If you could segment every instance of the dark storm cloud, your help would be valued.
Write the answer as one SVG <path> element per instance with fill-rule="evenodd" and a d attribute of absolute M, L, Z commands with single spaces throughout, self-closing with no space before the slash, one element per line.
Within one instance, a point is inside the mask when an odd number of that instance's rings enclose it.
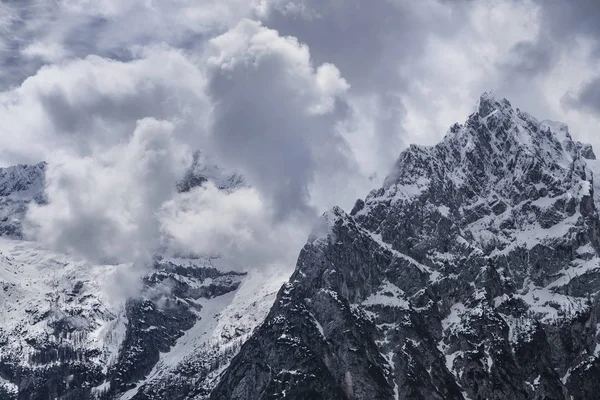
<path fill-rule="evenodd" d="M 225 31 L 242 17 L 250 14 L 254 6 L 250 0 L 208 0 L 201 2 L 193 0 L 183 0 L 176 2 L 165 0 L 124 2 L 109 0 L 90 1 L 84 0 L 12 0 L 0 2 L 0 91 L 18 85 L 26 78 L 34 74 L 43 65 L 53 64 L 65 59 L 84 58 L 90 54 L 121 61 L 135 60 L 135 48 L 163 43 L 178 48 L 201 52 L 205 41 Z"/>
<path fill-rule="evenodd" d="M 102 39 L 109 36 L 110 29 L 115 29 L 108 19 L 95 13 L 74 12 L 67 7 L 68 2 L 39 0 L 15 0 L 3 2 L 0 8 L 0 25 L 4 32 L 0 49 L 0 89 L 5 89 L 19 84 L 26 78 L 34 74 L 41 66 L 55 63 L 66 58 L 83 58 L 91 54 L 108 57 L 112 59 L 121 60 L 132 59 L 128 46 L 106 46 Z M 3 25 L 1 21 L 6 21 Z"/>
<path fill-rule="evenodd" d="M 104 96 L 95 93 L 75 99 L 70 99 L 68 95 L 58 88 L 41 95 L 40 99 L 41 103 L 54 124 L 56 130 L 68 134 L 88 132 L 93 130 L 94 120 L 98 116 L 102 116 L 103 122 L 118 123 L 128 123 L 130 130 L 134 127 L 137 120 L 149 116 L 161 119 L 166 117 L 169 113 L 166 106 L 155 100 L 168 98 L 167 88 L 159 86 L 147 87 L 141 85 L 135 90 L 120 97 Z"/>
<path fill-rule="evenodd" d="M 566 107 L 571 108 L 582 109 L 600 116 L 600 76 L 586 83 L 579 92 L 575 94 L 571 93 L 567 93 L 563 99 L 563 102 Z"/>
<path fill-rule="evenodd" d="M 536 75 L 546 73 L 551 70 L 555 61 L 557 55 L 552 46 L 548 40 L 540 40 L 538 41 L 521 41 L 511 48 L 510 52 L 506 60 L 501 61 L 502 67 L 506 69 L 507 76 L 520 76 L 526 78 L 536 77 Z"/>
<path fill-rule="evenodd" d="M 600 2 L 596 0 L 575 0 L 571 1 L 553 0 L 536 0 L 535 4 L 539 7 L 539 31 L 536 38 L 529 39 L 514 46 L 508 59 L 502 65 L 505 80 L 510 83 L 506 85 L 515 87 L 507 92 L 517 94 L 522 91 L 523 83 L 533 88 L 533 83 L 528 79 L 538 77 L 547 77 L 556 66 L 562 55 L 580 46 L 582 40 L 591 47 L 590 65 L 600 58 Z M 561 104 L 569 109 L 596 113 L 600 110 L 599 95 L 600 84 L 598 79 L 593 79 L 584 84 L 581 88 L 571 88 L 560 97 Z M 569 64 L 568 58 L 565 62 Z"/>
<path fill-rule="evenodd" d="M 266 25 L 279 31 L 281 35 L 288 35 L 297 37 L 307 44 L 316 63 L 330 62 L 337 66 L 351 87 L 349 91 L 353 96 L 368 97 L 376 104 L 376 115 L 370 115 L 375 137 L 370 145 L 374 151 L 380 154 L 381 164 L 378 168 L 388 168 L 404 146 L 402 122 L 406 111 L 402 102 L 402 97 L 414 82 L 413 77 L 402 72 L 405 66 L 413 64 L 422 55 L 428 38 L 432 35 L 452 36 L 461 26 L 459 21 L 464 18 L 465 2 L 441 2 L 433 1 L 409 2 L 386 0 L 369 2 L 357 0 L 342 1 L 328 0 L 300 0 L 296 1 L 274 0 L 270 2 L 269 12 L 264 20 Z"/>
<path fill-rule="evenodd" d="M 518 79 L 526 79 L 545 74 L 553 68 L 561 53 L 566 49 L 576 47 L 578 39 L 585 39 L 591 41 L 595 56 L 600 56 L 600 3 L 596 0 L 575 0 L 571 1 L 561 0 L 537 0 L 533 3 L 539 7 L 539 32 L 536 38 L 530 38 L 516 44 L 512 49 L 508 59 L 503 62 L 501 67 L 506 69 L 507 78 Z"/>
<path fill-rule="evenodd" d="M 327 0 L 308 0 L 297 2 L 303 6 L 296 12 L 289 11 L 291 2 L 274 1 L 271 12 L 265 20 L 266 25 L 277 30 L 283 35 L 291 35 L 299 38 L 310 47 L 312 56 L 317 63 L 330 62 L 338 66 L 347 80 L 352 84 L 352 91 L 368 91 L 381 90 L 385 93 L 406 83 L 404 79 L 398 72 L 400 66 L 420 54 L 429 35 L 438 33 L 451 34 L 455 30 L 454 12 L 458 13 L 462 7 L 459 3 L 443 8 L 435 2 L 424 1 L 417 5 L 407 2 L 385 0 L 372 2 L 367 2 L 356 0 L 343 1 Z"/>
<path fill-rule="evenodd" d="M 19 84 L 22 80 L 34 73 L 37 68 L 43 64 L 39 61 L 34 61 L 26 59 L 21 52 L 31 38 L 35 37 L 38 32 L 34 27 L 30 25 L 30 21 L 34 20 L 38 20 L 39 16 L 47 16 L 51 14 L 50 5 L 45 7 L 39 4 L 34 0 L 24 0 L 22 1 L 8 1 L 0 4 L 0 27 L 1 31 L 0 46 L 0 90 L 7 88 L 13 85 Z"/>

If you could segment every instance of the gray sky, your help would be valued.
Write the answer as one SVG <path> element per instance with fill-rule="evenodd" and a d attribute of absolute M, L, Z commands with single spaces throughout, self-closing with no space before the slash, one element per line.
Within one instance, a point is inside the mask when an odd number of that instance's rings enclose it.
<path fill-rule="evenodd" d="M 492 90 L 538 118 L 567 122 L 574 138 L 600 146 L 596 132 L 600 115 L 600 3 L 593 0 L 490 0 L 378 0 L 149 0 L 21 0 L 0 2 L 0 165 L 49 160 L 49 206 L 31 210 L 30 236 L 61 250 L 79 252 L 94 259 L 143 260 L 166 243 L 179 251 L 224 252 L 251 264 L 292 263 L 316 215 L 336 204 L 348 209 L 355 199 L 381 183 L 399 153 L 410 143 L 435 144 L 451 124 L 465 120 L 483 91 Z M 173 183 L 195 149 L 202 149 L 221 165 L 241 171 L 253 186 L 231 197 L 206 188 L 183 197 L 173 192 Z M 271 241 L 277 252 L 263 246 Z"/>

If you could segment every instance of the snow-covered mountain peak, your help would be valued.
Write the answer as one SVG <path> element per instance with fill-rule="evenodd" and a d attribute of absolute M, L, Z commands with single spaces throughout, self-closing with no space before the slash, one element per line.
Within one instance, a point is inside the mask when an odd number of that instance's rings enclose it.
<path fill-rule="evenodd" d="M 455 124 L 450 128 L 443 142 L 456 142 L 469 148 L 478 147 L 479 150 L 491 150 L 494 154 L 507 155 L 521 151 L 525 151 L 536 157 L 546 160 L 550 154 L 552 160 L 563 157 L 571 159 L 579 156 L 590 159 L 595 159 L 590 144 L 584 144 L 573 140 L 567 125 L 561 122 L 548 120 L 539 121 L 527 112 L 513 107 L 507 99 L 495 97 L 490 91 L 481 95 L 474 113 L 470 115 L 463 125 Z"/>
<path fill-rule="evenodd" d="M 600 366 L 600 244 L 599 196 L 595 196 L 593 171 L 600 171 L 590 146 L 573 141 L 565 124 L 543 122 L 486 92 L 464 124 L 455 124 L 437 146 L 411 146 L 403 151 L 383 186 L 356 202 L 349 216 L 335 208 L 325 213 L 300 254 L 294 274 L 280 292 L 266 320 L 232 362 L 209 399 L 309 398 L 378 399 L 570 399 L 585 400 L 598 397 Z"/>
<path fill-rule="evenodd" d="M 470 115 L 464 124 L 454 124 L 440 143 L 432 147 L 412 145 L 402 152 L 393 170 L 384 181 L 385 194 L 375 190 L 369 197 L 403 199 L 419 195 L 432 186 L 440 186 L 450 193 L 454 193 L 474 204 L 480 197 L 498 196 L 508 199 L 508 203 L 519 203 L 526 186 L 538 190 L 543 186 L 562 184 L 570 187 L 578 185 L 580 180 L 587 180 L 585 159 L 595 159 L 591 146 L 573 141 L 566 125 L 548 121 L 540 122 L 526 112 L 513 108 L 507 99 L 498 100 L 486 92 L 479 101 L 476 112 Z"/>
<path fill-rule="evenodd" d="M 475 252 L 486 257 L 495 254 L 507 254 L 520 247 L 531 248 L 542 242 L 553 243 L 571 232 L 579 230 L 596 216 L 594 180 L 592 169 L 596 169 L 592 147 L 573 141 L 565 124 L 553 122 L 540 122 L 528 114 L 512 107 L 507 103 L 485 95 L 480 103 L 493 103 L 494 111 L 485 110 L 483 119 L 478 111 L 471 115 L 463 125 L 454 125 L 440 143 L 432 147 L 412 146 L 402 152 L 392 172 L 386 179 L 384 187 L 373 191 L 363 200 L 358 200 L 351 214 L 374 230 L 382 230 L 383 239 L 421 261 L 423 257 L 421 246 L 431 249 L 432 245 L 424 232 L 425 228 L 415 222 L 402 228 L 404 233 L 399 235 L 394 220 L 401 217 L 420 222 L 439 220 L 456 230 L 446 235 L 457 235 L 458 241 L 469 245 L 461 251 L 457 242 L 445 239 L 436 245 L 437 257 L 454 247 L 456 251 Z M 600 243 L 594 234 L 590 234 L 590 246 L 600 249 Z"/>
<path fill-rule="evenodd" d="M 484 118 L 493 113 L 508 113 L 512 108 L 510 102 L 505 98 L 497 98 L 493 92 L 489 91 L 482 94 L 479 99 L 476 108 L 476 113 L 480 118 Z"/>
<path fill-rule="evenodd" d="M 445 139 L 441 144 L 448 142 L 466 146 L 470 151 L 476 147 L 480 150 L 492 153 L 513 153 L 520 150 L 526 150 L 534 154 L 539 154 L 544 147 L 556 147 L 556 142 L 561 143 L 566 140 L 572 140 L 567 127 L 561 123 L 548 121 L 549 125 L 545 125 L 529 114 L 517 108 L 513 108 L 510 102 L 506 98 L 499 99 L 489 93 L 484 93 L 481 97 L 474 113 L 470 115 L 463 125 L 455 124 L 450 128 Z"/>

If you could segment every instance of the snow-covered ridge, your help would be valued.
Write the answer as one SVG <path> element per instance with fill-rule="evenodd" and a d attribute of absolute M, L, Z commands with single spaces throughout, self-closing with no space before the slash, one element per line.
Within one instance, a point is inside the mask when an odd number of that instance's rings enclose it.
<path fill-rule="evenodd" d="M 23 196 L 30 198 L 36 197 L 42 193 L 44 188 L 44 180 L 46 165 L 45 161 L 34 165 L 19 165 L 2 168 L 0 168 L 0 196 L 5 197 L 11 197 L 15 198 Z"/>
<path fill-rule="evenodd" d="M 197 384 L 210 385 L 217 376 L 216 362 L 226 364 L 242 343 L 264 319 L 286 274 L 271 274 L 268 279 L 261 273 L 222 272 L 213 267 L 210 260 L 162 259 L 144 276 L 140 294 L 128 296 L 118 282 L 137 273 L 130 265 L 97 265 L 43 248 L 32 242 L 0 238 L 0 337 L 0 363 L 3 367 L 1 387 L 11 391 L 19 378 L 11 373 L 19 369 L 24 376 L 37 376 L 18 393 L 36 393 L 37 385 L 44 385 L 44 377 L 74 368 L 75 379 L 70 391 L 83 384 L 97 396 L 116 395 L 129 385 L 120 375 L 134 377 L 146 368 L 147 362 L 161 349 L 156 364 L 146 372 L 124 398 L 132 398 L 140 390 L 152 390 L 168 381 L 182 382 L 181 371 L 200 367 L 213 375 L 205 376 Z"/>
<path fill-rule="evenodd" d="M 582 168 L 580 159 L 595 159 L 591 146 L 573 141 L 566 125 L 558 122 L 546 121 L 540 122 L 532 116 L 518 109 L 514 109 L 506 99 L 498 100 L 486 92 L 480 99 L 475 112 L 469 116 L 464 124 L 455 124 L 450 128 L 441 142 L 434 147 L 412 145 L 401 154 L 393 171 L 385 179 L 384 187 L 388 188 L 394 184 L 410 184 L 420 178 L 429 178 L 433 175 L 443 176 L 458 186 L 486 182 L 488 186 L 503 184 L 502 180 L 507 174 L 525 173 L 532 163 L 540 163 L 545 173 L 557 177 L 574 164 L 575 168 Z M 468 176 L 474 174 L 479 182 L 469 182 Z"/>
<path fill-rule="evenodd" d="M 127 266 L 96 266 L 41 248 L 34 243 L 0 238 L 0 284 L 3 289 L 0 293 L 0 318 L 3 322 L 0 328 L 0 337 L 4 343 L 1 355 L 3 362 L 17 360 L 21 365 L 28 366 L 36 364 L 41 354 L 39 350 L 44 341 L 58 340 L 65 344 L 79 342 L 76 346 L 87 350 L 94 349 L 102 349 L 106 344 L 106 356 L 113 352 L 110 348 L 119 346 L 120 342 L 114 344 L 115 331 L 107 332 L 104 327 L 116 318 L 124 304 L 113 301 L 103 285 L 111 280 L 118 268 L 127 268 Z M 57 337 L 52 337 L 52 332 L 60 332 L 63 328 L 68 328 Z M 97 362 L 107 362 L 100 357 Z M 71 334 L 81 332 L 81 335 Z"/>

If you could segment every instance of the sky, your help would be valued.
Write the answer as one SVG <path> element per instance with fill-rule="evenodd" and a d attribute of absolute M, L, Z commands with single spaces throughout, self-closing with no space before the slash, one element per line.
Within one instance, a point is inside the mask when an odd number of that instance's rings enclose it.
<path fill-rule="evenodd" d="M 274 266 L 291 267 L 318 215 L 336 204 L 349 211 L 354 201 L 380 185 L 401 151 L 410 143 L 434 145 L 454 122 L 462 122 L 472 112 L 481 93 L 490 90 L 538 118 L 567 122 L 574 138 L 600 147 L 600 136 L 596 133 L 600 114 L 600 4 L 594 0 L 376 0 L 8 0 L 0 3 L 0 165 L 47 161 L 46 206 L 32 206 L 28 213 L 27 237 L 60 251 L 76 253 L 97 262 L 131 262 L 146 265 L 154 254 L 218 254 L 234 268 Z M 195 150 L 200 150 L 219 166 L 242 173 L 251 186 L 225 193 L 208 184 L 183 195 L 176 192 L 174 183 L 183 175 Z"/>

